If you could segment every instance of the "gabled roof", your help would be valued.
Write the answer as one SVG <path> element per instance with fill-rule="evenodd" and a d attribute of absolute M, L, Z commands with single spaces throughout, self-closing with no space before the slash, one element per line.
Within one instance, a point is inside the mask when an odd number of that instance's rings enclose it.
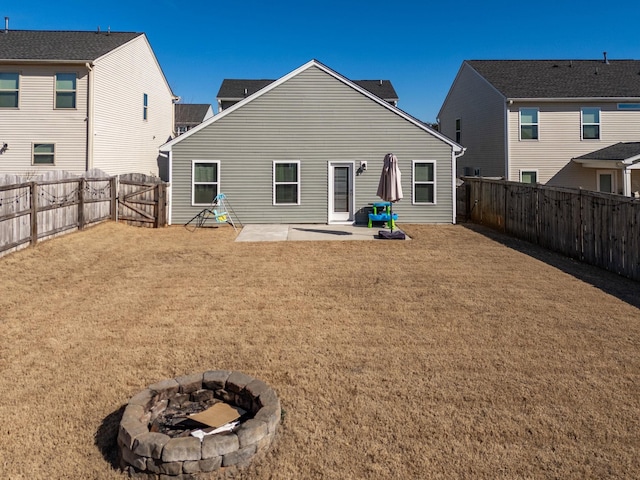
<path fill-rule="evenodd" d="M 605 160 L 621 162 L 632 159 L 635 157 L 640 157 L 640 142 L 621 142 L 586 154 L 573 159 L 576 160 Z"/>
<path fill-rule="evenodd" d="M 437 138 L 452 147 L 453 152 L 461 154 L 465 151 L 464 147 L 458 144 L 441 133 L 433 129 L 422 122 L 360 86 L 316 60 L 310 61 L 277 80 L 271 83 L 249 96 L 190 130 L 184 134 L 179 136 L 168 142 L 160 147 L 160 151 L 167 151 L 171 150 L 172 146 L 185 140 L 202 129 L 241 108 L 248 103 L 258 98 L 292 78 L 313 67 L 318 68 L 351 88 L 359 92 L 375 102 Z"/>
<path fill-rule="evenodd" d="M 257 80 L 245 79 L 224 79 L 218 92 L 217 99 L 234 100 L 239 100 L 251 95 L 262 89 L 275 81 L 270 79 L 261 79 Z M 353 80 L 352 82 L 383 99 L 387 101 L 398 101 L 398 96 L 393 86 L 389 80 Z"/>
<path fill-rule="evenodd" d="M 175 121 L 176 125 L 183 124 L 198 124 L 204 120 L 211 106 L 210 104 L 175 104 Z"/>
<path fill-rule="evenodd" d="M 552 99 L 575 98 L 640 98 L 640 60 L 611 60 L 607 61 L 603 60 L 470 60 L 464 61 L 490 83 L 507 99 L 535 99 L 548 98 Z"/>
<path fill-rule="evenodd" d="M 59 31 L 13 30 L 0 31 L 0 61 L 59 61 L 86 62 L 95 60 L 115 49 L 144 34 L 135 32 Z"/>

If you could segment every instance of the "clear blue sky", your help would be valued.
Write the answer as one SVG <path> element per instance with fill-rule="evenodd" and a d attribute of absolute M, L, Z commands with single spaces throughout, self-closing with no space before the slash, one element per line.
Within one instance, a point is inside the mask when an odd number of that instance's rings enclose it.
<path fill-rule="evenodd" d="M 0 17 L 10 16 L 10 29 L 40 30 L 104 30 L 145 32 L 174 92 L 188 103 L 211 103 L 215 106 L 215 97 L 223 78 L 279 78 L 314 58 L 350 79 L 388 79 L 392 81 L 400 98 L 399 107 L 424 121 L 433 122 L 463 59 L 596 59 L 606 50 L 610 59 L 640 58 L 640 36 L 636 27 L 640 16 L 640 2 L 633 0 L 619 2 L 544 0 L 529 2 L 487 0 L 483 1 L 353 0 L 293 1 L 271 0 L 202 1 L 148 0 L 64 1 L 25 0 L 17 2 L 3 2 Z"/>

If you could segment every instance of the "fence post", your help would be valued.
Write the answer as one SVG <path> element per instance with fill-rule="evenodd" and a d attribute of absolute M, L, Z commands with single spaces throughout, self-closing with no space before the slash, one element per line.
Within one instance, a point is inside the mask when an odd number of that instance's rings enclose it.
<path fill-rule="evenodd" d="M 38 235 L 37 214 L 38 209 L 37 206 L 37 182 L 31 182 L 30 185 L 31 198 L 30 207 L 30 244 L 34 246 L 37 242 Z"/>
<path fill-rule="evenodd" d="M 118 194 L 117 189 L 117 177 L 113 176 L 110 180 L 111 198 L 110 196 L 111 204 L 111 219 L 116 222 L 118 218 L 117 211 L 118 206 L 117 203 L 117 198 Z"/>
<path fill-rule="evenodd" d="M 155 223 L 155 228 L 162 227 L 166 226 L 166 185 L 163 183 L 159 183 L 156 188 L 157 205 L 157 209 Z"/>
<path fill-rule="evenodd" d="M 84 213 L 84 202 L 85 198 L 84 198 L 86 186 L 86 178 L 80 178 L 78 186 L 78 229 L 83 230 L 85 222 Z"/>

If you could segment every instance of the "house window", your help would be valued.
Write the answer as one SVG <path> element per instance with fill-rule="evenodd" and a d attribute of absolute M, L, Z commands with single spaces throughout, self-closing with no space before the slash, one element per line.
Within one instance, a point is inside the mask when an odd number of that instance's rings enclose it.
<path fill-rule="evenodd" d="M 177 134 L 180 135 L 186 133 L 189 129 L 189 127 L 187 126 L 178 126 L 177 129 Z"/>
<path fill-rule="evenodd" d="M 616 170 L 597 170 L 597 191 L 605 193 L 615 193 L 616 189 Z"/>
<path fill-rule="evenodd" d="M 436 198 L 435 165 L 435 161 L 419 161 L 413 161 L 413 204 L 434 204 Z"/>
<path fill-rule="evenodd" d="M 273 177 L 274 181 L 273 188 L 273 201 L 274 205 L 283 205 L 300 204 L 300 162 L 281 162 L 277 161 L 273 163 Z"/>
<path fill-rule="evenodd" d="M 621 103 L 617 104 L 617 109 L 620 110 L 640 110 L 640 103 Z"/>
<path fill-rule="evenodd" d="M 538 182 L 538 171 L 536 170 L 520 170 L 520 182 L 530 184 L 537 184 Z"/>
<path fill-rule="evenodd" d="M 55 108 L 62 109 L 76 109 L 76 73 L 58 73 L 56 76 Z"/>
<path fill-rule="evenodd" d="M 0 72 L 0 108 L 18 108 L 19 88 L 19 73 L 10 73 Z"/>
<path fill-rule="evenodd" d="M 600 139 L 600 108 L 594 107 L 585 107 L 581 109 L 582 138 L 583 139 Z"/>
<path fill-rule="evenodd" d="M 143 95 L 143 120 L 148 120 L 148 96 L 145 92 Z"/>
<path fill-rule="evenodd" d="M 34 165 L 53 165 L 55 158 L 55 145 L 47 143 L 34 143 L 33 146 L 33 157 L 32 155 Z"/>
<path fill-rule="evenodd" d="M 539 110 L 536 108 L 521 108 L 519 112 L 520 114 L 520 140 L 538 140 L 538 118 Z"/>
<path fill-rule="evenodd" d="M 460 143 L 461 137 L 461 118 L 460 120 L 459 118 L 455 120 L 455 139 L 457 143 Z"/>
<path fill-rule="evenodd" d="M 219 161 L 192 160 L 192 205 L 197 206 L 201 206 L 210 205 L 219 191 Z"/>

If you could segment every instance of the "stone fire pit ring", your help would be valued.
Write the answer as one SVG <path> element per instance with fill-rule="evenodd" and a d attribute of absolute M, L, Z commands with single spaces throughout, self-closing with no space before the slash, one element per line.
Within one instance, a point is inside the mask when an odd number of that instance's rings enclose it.
<path fill-rule="evenodd" d="M 182 480 L 200 478 L 199 473 L 216 471 L 226 467 L 247 467 L 257 455 L 266 452 L 274 440 L 281 418 L 281 406 L 275 391 L 264 382 L 239 372 L 222 370 L 214 370 L 161 381 L 150 386 L 132 397 L 127 404 L 120 422 L 117 440 L 120 456 L 121 468 L 129 473 L 131 477 L 152 480 L 176 478 Z M 243 422 L 231 433 L 205 436 L 202 441 L 192 436 L 173 438 L 163 433 L 150 431 L 150 421 L 173 399 L 188 396 L 192 399 L 207 395 L 211 396 L 211 391 L 215 398 L 246 410 L 251 418 Z"/>

